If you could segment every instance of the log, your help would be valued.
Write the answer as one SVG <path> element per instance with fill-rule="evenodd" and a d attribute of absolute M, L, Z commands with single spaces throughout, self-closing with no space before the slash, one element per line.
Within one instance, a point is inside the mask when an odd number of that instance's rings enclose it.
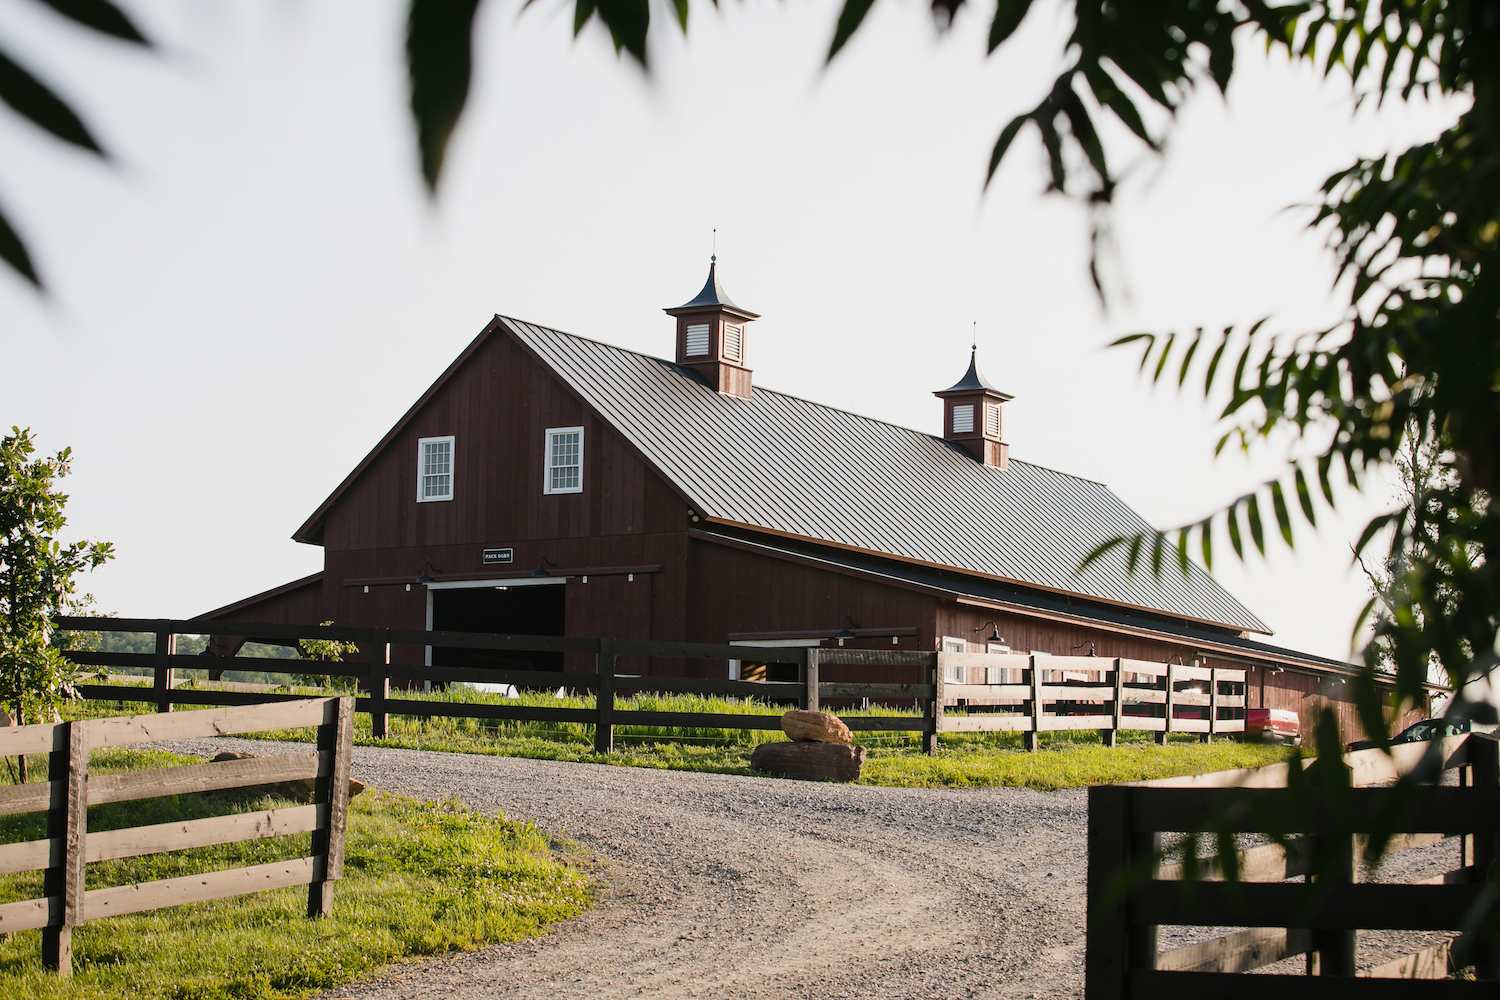
<path fill-rule="evenodd" d="M 762 744 L 753 751 L 750 764 L 753 769 L 801 780 L 850 782 L 857 779 L 867 754 L 866 747 L 859 745 L 800 741 Z"/>
<path fill-rule="evenodd" d="M 834 744 L 852 744 L 852 734 L 846 725 L 836 717 L 820 711 L 802 710 L 791 710 L 782 715 L 781 728 L 792 741 L 809 741 Z"/>
<path fill-rule="evenodd" d="M 282 798 L 304 803 L 313 803 L 315 799 L 315 777 L 298 780 L 278 782 L 238 787 L 230 790 L 232 794 L 252 799 L 267 796 Z M 257 758 L 263 756 L 245 752 L 223 752 L 212 758 L 211 763 Z M 350 798 L 361 793 L 366 786 L 362 783 L 350 778 L 349 783 L 349 794 Z"/>

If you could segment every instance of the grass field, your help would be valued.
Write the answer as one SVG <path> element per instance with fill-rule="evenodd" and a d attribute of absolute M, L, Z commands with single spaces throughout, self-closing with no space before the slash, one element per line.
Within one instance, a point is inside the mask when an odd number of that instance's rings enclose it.
<path fill-rule="evenodd" d="M 922 753 L 918 734 L 855 733 L 855 739 L 872 751 L 858 783 L 902 787 L 959 787 L 1014 786 L 1053 789 L 1265 765 L 1286 759 L 1286 748 L 1221 739 L 1204 745 L 1191 735 L 1173 736 L 1166 745 L 1157 745 L 1150 733 L 1121 733 L 1118 748 L 1105 748 L 1094 731 L 1043 733 L 1038 753 L 1023 751 L 1019 734 L 958 734 L 941 736 L 938 756 Z M 356 715 L 355 742 L 365 745 L 752 775 L 748 761 L 756 744 L 786 739 L 780 731 L 616 726 L 616 751 L 602 756 L 592 752 L 593 726 L 585 724 L 391 716 L 386 738 L 374 740 L 368 715 Z M 779 716 L 785 708 L 758 701 L 690 695 L 647 694 L 617 700 L 617 709 Z M 545 707 L 593 708 L 593 697 L 530 693 L 510 698 L 460 687 L 428 694 L 403 692 L 402 697 L 449 702 L 504 703 Z M 92 715 L 154 710 L 148 706 L 96 702 L 77 704 L 75 710 Z M 860 715 L 913 716 L 915 709 L 872 706 Z M 281 739 L 311 740 L 311 731 L 264 734 Z"/>
<path fill-rule="evenodd" d="M 548 923 L 579 913 L 588 903 L 589 881 L 579 858 L 561 857 L 531 825 L 473 813 L 454 803 L 425 803 L 368 791 L 351 801 L 344 879 L 336 884 L 332 918 L 307 920 L 305 886 L 87 923 L 73 932 L 75 978 L 63 981 L 41 968 L 39 930 L 0 936 L 0 994 L 8 999 L 130 997 L 141 1000 L 273 1000 L 304 997 L 351 981 L 362 973 L 410 955 L 429 954 L 533 936 Z M 126 884 L 302 856 L 309 852 L 309 834 L 90 864 L 86 887 Z M 271 799 L 249 802 L 222 795 L 174 797 L 91 807 L 89 829 L 103 830 L 273 806 Z M 103 773 L 200 762 L 155 751 L 95 751 L 90 770 Z M 43 837 L 43 815 L 0 817 L 0 843 Z M 41 895 L 40 872 L 0 877 L 0 903 Z M 44 774 L 46 758 L 34 758 Z"/>

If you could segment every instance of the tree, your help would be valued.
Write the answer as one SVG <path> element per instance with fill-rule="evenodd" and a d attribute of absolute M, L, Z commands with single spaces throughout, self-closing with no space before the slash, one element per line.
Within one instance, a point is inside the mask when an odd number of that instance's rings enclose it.
<path fill-rule="evenodd" d="M 30 429 L 15 428 L 0 441 L 0 699 L 19 723 L 45 721 L 65 697 L 65 687 L 74 677 L 74 668 L 50 641 L 51 619 L 86 599 L 75 597 L 75 575 L 96 568 L 113 557 L 112 544 L 103 541 L 62 543 L 55 538 L 67 524 L 63 509 L 69 497 L 57 491 L 57 481 L 70 472 L 71 450 L 66 448 L 51 458 L 34 458 L 36 447 Z M 26 781 L 25 758 L 21 758 L 20 781 Z"/>

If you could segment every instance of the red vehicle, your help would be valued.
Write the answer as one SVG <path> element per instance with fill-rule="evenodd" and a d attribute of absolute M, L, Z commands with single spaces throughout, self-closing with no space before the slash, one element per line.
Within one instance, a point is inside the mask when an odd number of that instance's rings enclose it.
<path fill-rule="evenodd" d="M 1246 709 L 1244 738 L 1248 741 L 1281 742 L 1297 745 L 1301 743 L 1299 714 L 1293 711 L 1278 709 L 1252 708 Z"/>

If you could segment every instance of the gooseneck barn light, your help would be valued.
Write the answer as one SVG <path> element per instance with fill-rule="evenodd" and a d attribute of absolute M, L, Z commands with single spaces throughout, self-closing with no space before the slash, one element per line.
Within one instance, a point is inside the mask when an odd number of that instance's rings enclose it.
<path fill-rule="evenodd" d="M 852 622 L 852 618 L 846 615 L 844 627 L 834 634 L 833 638 L 837 639 L 839 646 L 843 646 L 846 639 L 856 638 L 855 629 L 862 628 L 862 626 Z"/>
<path fill-rule="evenodd" d="M 539 560 L 538 567 L 529 575 L 533 578 L 546 578 L 552 575 L 547 568 L 549 566 L 554 569 L 557 568 L 557 563 L 549 560 L 543 555 Z"/>
<path fill-rule="evenodd" d="M 420 585 L 426 585 L 435 582 L 435 578 L 430 574 L 435 573 L 442 573 L 442 570 L 433 568 L 430 562 L 424 562 L 424 568 L 422 574 L 415 579 L 414 583 Z"/>

